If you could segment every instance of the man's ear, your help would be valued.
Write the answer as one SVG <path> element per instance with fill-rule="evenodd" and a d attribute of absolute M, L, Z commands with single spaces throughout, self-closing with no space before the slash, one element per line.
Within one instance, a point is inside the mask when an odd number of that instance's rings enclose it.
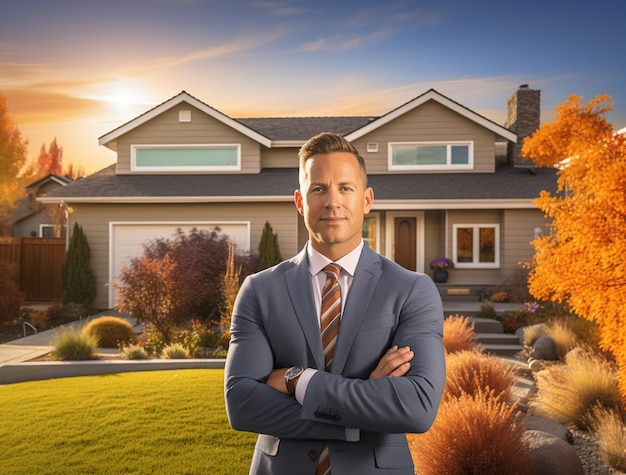
<path fill-rule="evenodd" d="M 294 202 L 296 207 L 298 211 L 301 215 L 304 215 L 303 204 L 303 200 L 302 195 L 299 189 L 296 189 L 294 193 Z"/>
<path fill-rule="evenodd" d="M 368 214 L 372 208 L 374 197 L 373 189 L 371 187 L 367 187 L 369 188 L 366 188 L 364 198 L 365 202 L 364 207 L 364 214 Z"/>

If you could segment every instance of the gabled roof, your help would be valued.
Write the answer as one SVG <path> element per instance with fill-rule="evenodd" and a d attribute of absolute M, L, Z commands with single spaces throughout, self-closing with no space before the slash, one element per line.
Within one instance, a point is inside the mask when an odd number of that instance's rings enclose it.
<path fill-rule="evenodd" d="M 179 94 L 99 138 L 99 144 L 116 151 L 116 140 L 124 134 L 154 118 L 182 102 L 186 102 L 246 136 L 267 147 L 300 146 L 309 138 L 321 132 L 332 132 L 345 136 L 349 141 L 353 141 L 380 127 L 431 100 L 435 101 L 492 132 L 503 139 L 516 143 L 517 135 L 509 130 L 459 104 L 434 90 L 431 89 L 425 93 L 380 117 L 374 116 L 303 117 L 232 118 L 197 99 L 184 91 Z"/>
<path fill-rule="evenodd" d="M 271 147 L 271 140 L 259 133 L 251 129 L 242 123 L 235 120 L 201 101 L 184 91 L 161 104 L 99 138 L 99 145 L 104 145 L 115 151 L 116 149 L 116 140 L 121 136 L 154 118 L 166 111 L 184 102 L 185 102 L 248 137 L 267 147 Z"/>
<path fill-rule="evenodd" d="M 30 184 L 25 187 L 27 189 L 37 189 L 42 185 L 48 182 L 54 182 L 62 186 L 66 186 L 68 184 L 73 181 L 72 178 L 56 174 L 48 174 L 48 175 Z"/>
<path fill-rule="evenodd" d="M 353 141 L 388 123 L 402 115 L 420 106 L 428 101 L 432 100 L 456 112 L 466 118 L 491 131 L 505 139 L 517 144 L 517 135 L 509 130 L 478 114 L 432 89 L 384 115 L 377 119 L 345 136 L 346 140 Z"/>

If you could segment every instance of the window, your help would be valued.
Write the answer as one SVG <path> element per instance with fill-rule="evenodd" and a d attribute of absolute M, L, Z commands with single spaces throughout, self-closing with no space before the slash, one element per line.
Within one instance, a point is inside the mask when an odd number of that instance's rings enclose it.
<path fill-rule="evenodd" d="M 241 170 L 241 148 L 239 144 L 199 144 L 197 145 L 132 145 L 131 150 L 131 170 L 136 171 L 218 171 Z"/>
<path fill-rule="evenodd" d="M 54 225 L 46 224 L 40 224 L 39 227 L 39 236 L 43 238 L 52 238 L 56 237 L 55 227 Z"/>
<path fill-rule="evenodd" d="M 378 213 L 370 213 L 364 217 L 364 221 L 362 231 L 362 236 L 364 240 L 368 245 L 372 249 L 378 252 L 378 234 L 379 230 L 378 223 Z"/>
<path fill-rule="evenodd" d="M 453 259 L 457 268 L 499 268 L 499 224 L 460 224 L 458 225 L 453 225 L 453 240 L 454 252 Z"/>
<path fill-rule="evenodd" d="M 454 168 L 452 169 L 470 169 L 473 165 L 473 142 L 390 142 L 389 147 L 388 164 L 389 170 L 408 170 L 429 169 L 433 170 Z"/>

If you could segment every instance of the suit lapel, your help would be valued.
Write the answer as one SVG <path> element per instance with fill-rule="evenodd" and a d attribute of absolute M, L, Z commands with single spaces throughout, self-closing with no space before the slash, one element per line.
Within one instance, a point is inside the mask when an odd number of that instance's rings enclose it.
<path fill-rule="evenodd" d="M 314 355 L 315 363 L 315 368 L 324 369 L 324 359 L 317 313 L 313 295 L 311 277 L 306 256 L 306 248 L 293 259 L 295 265 L 285 273 L 286 284 L 291 302 L 295 311 L 298 320 L 306 339 L 312 355 Z"/>
<path fill-rule="evenodd" d="M 365 316 L 376 286 L 382 274 L 379 256 L 366 246 L 364 246 L 345 305 L 331 369 L 331 373 L 340 374 L 343 370 L 355 338 Z"/>

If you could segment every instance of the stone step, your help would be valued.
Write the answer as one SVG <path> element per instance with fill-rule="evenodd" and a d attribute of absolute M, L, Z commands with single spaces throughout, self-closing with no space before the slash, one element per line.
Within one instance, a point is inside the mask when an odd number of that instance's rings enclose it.
<path fill-rule="evenodd" d="M 518 336 L 514 334 L 498 333 L 475 333 L 475 336 L 479 342 L 486 344 L 490 344 L 494 345 L 496 344 L 513 345 L 521 345 L 521 343 Z"/>
<path fill-rule="evenodd" d="M 488 333 L 496 334 L 500 334 L 504 333 L 504 331 L 502 323 L 498 321 L 493 319 L 485 318 L 471 317 L 470 322 L 474 323 L 474 332 L 479 334 Z"/>

